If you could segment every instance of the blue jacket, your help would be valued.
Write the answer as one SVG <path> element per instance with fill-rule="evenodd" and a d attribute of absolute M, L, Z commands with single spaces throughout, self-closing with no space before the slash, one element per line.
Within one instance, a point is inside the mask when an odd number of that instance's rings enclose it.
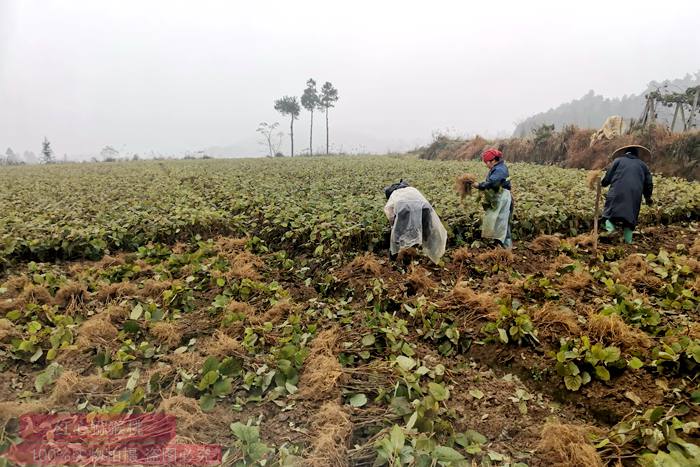
<path fill-rule="evenodd" d="M 621 221 L 630 227 L 636 226 L 640 209 L 642 196 L 646 199 L 647 205 L 651 203 L 653 188 L 652 176 L 646 164 L 635 156 L 631 155 L 625 155 L 617 158 L 607 170 L 606 174 L 601 183 L 602 187 L 611 186 L 606 196 L 603 218 L 609 219 L 613 221 Z"/>
<path fill-rule="evenodd" d="M 485 181 L 477 185 L 478 190 L 492 189 L 497 190 L 501 187 L 508 190 L 511 190 L 511 184 L 509 180 L 509 171 L 503 160 L 494 165 L 490 170 Z"/>

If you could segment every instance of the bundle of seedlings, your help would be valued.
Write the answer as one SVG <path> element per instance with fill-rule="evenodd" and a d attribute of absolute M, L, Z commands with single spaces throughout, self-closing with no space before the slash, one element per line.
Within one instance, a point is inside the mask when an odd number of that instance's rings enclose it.
<path fill-rule="evenodd" d="M 477 179 L 475 175 L 469 173 L 465 173 L 457 177 L 455 183 L 455 191 L 460 195 L 460 199 L 463 200 L 467 195 L 471 195 L 473 186 L 476 183 Z"/>

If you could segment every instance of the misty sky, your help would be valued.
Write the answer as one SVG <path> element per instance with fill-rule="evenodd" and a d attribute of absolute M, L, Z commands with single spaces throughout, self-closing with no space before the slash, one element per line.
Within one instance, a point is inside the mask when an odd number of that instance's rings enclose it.
<path fill-rule="evenodd" d="M 255 130 L 260 121 L 279 121 L 286 132 L 290 122 L 273 110 L 273 100 L 284 95 L 300 95 L 308 78 L 333 82 L 341 97 L 331 116 L 331 138 L 336 149 L 378 151 L 406 149 L 429 140 L 433 131 L 449 129 L 456 134 L 510 135 L 517 120 L 583 95 L 590 89 L 609 97 L 640 92 L 649 81 L 675 78 L 700 70 L 700 1 L 665 2 L 615 1 L 549 2 L 523 1 L 297 1 L 0 0 L 0 147 L 39 152 L 42 138 L 47 135 L 58 155 L 95 155 L 107 144 L 127 152 L 177 152 L 229 145 L 242 155 L 264 154 Z M 308 115 L 305 111 L 295 124 L 296 150 L 308 148 Z M 315 147 L 320 147 L 325 137 L 320 116 L 315 117 Z"/>

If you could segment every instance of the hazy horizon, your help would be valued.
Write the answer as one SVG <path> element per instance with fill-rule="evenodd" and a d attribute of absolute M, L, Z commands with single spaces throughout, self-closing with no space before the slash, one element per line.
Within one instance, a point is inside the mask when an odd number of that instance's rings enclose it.
<path fill-rule="evenodd" d="M 332 82 L 341 97 L 330 115 L 331 149 L 355 152 L 379 152 L 408 149 L 428 141 L 435 130 L 461 135 L 509 136 L 518 120 L 578 98 L 591 90 L 610 98 L 641 92 L 650 81 L 678 78 L 700 70 L 700 35 L 697 30 L 700 3 L 688 1 L 660 4 L 656 2 L 495 2 L 472 4 L 465 2 L 356 2 L 340 5 L 319 1 L 244 3 L 216 1 L 182 2 L 0 0 L 0 152 L 9 147 L 20 153 L 28 149 L 38 154 L 44 136 L 49 138 L 58 157 L 96 155 L 106 144 L 128 153 L 181 153 L 216 147 L 230 147 L 241 155 L 265 155 L 255 130 L 260 121 L 279 122 L 284 135 L 282 149 L 289 153 L 289 120 L 272 109 L 274 100 L 285 95 L 301 95 L 307 78 Z M 308 112 L 303 110 L 295 125 L 295 153 L 308 149 Z M 325 145 L 324 117 L 317 111 L 314 121 L 314 150 Z"/>

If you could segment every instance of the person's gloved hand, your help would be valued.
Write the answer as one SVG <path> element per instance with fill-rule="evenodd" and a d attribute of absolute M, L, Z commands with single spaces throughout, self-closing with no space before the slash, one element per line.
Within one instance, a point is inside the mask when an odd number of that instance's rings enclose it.
<path fill-rule="evenodd" d="M 646 199 L 646 202 L 647 206 L 653 206 L 654 202 L 653 199 L 649 198 L 650 199 Z"/>

